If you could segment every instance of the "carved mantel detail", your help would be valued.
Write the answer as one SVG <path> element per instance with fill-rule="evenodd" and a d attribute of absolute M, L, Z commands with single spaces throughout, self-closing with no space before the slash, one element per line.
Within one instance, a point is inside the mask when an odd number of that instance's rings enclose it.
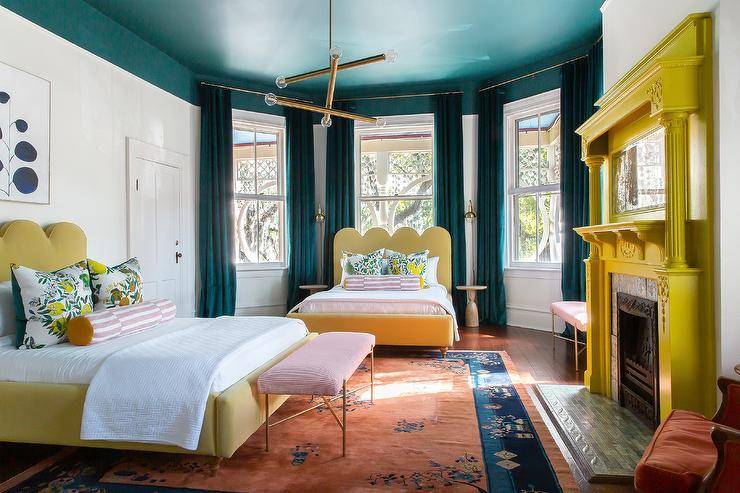
<path fill-rule="evenodd" d="M 651 112 L 656 113 L 662 110 L 663 106 L 663 83 L 661 78 L 657 78 L 650 86 L 648 90 L 648 95 L 650 99 L 651 103 Z"/>

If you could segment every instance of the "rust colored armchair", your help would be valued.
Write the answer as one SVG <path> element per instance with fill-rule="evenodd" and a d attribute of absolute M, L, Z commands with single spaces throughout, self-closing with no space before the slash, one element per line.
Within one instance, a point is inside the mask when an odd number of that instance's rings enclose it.
<path fill-rule="evenodd" d="M 710 420 L 696 413 L 679 410 L 673 410 L 658 428 L 635 470 L 635 488 L 642 493 L 682 493 L 686 492 L 713 493 L 740 493 L 740 381 L 720 377 L 717 384 L 722 393 L 722 404 L 714 417 Z"/>

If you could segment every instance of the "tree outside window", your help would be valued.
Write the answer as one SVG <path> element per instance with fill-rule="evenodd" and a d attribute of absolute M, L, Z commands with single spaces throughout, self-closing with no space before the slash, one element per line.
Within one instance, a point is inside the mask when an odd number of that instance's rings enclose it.
<path fill-rule="evenodd" d="M 412 127 L 393 127 L 380 130 L 374 129 L 359 129 L 358 134 L 360 147 L 359 160 L 358 226 L 362 233 L 374 227 L 381 227 L 392 233 L 397 229 L 404 226 L 411 227 L 420 232 L 433 225 L 434 218 L 433 203 L 433 144 L 432 125 Z"/>

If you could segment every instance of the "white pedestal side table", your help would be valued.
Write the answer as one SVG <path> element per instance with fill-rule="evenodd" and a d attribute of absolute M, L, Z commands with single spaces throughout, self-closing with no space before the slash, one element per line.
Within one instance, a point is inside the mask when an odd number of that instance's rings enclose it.
<path fill-rule="evenodd" d="M 309 284 L 307 285 L 301 285 L 300 284 L 299 289 L 307 290 L 309 293 L 309 295 L 313 295 L 317 292 L 324 290 L 328 288 L 328 286 L 323 284 Z"/>
<path fill-rule="evenodd" d="M 462 285 L 457 287 L 457 289 L 466 292 L 467 302 L 465 313 L 465 326 L 475 328 L 479 327 L 479 319 L 478 308 L 476 302 L 476 295 L 477 291 L 481 291 L 487 289 L 487 286 L 477 285 Z"/>

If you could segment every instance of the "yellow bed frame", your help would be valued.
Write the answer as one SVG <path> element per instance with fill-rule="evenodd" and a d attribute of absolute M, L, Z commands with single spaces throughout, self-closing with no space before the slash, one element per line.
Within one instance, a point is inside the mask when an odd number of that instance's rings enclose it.
<path fill-rule="evenodd" d="M 349 313 L 296 313 L 287 316 L 303 320 L 311 331 L 319 333 L 337 331 L 366 332 L 376 335 L 376 343 L 380 345 L 407 346 L 432 346 L 440 349 L 444 355 L 449 347 L 454 344 L 454 328 L 452 315 L 355 314 Z M 399 229 L 392 235 L 382 228 L 372 228 L 363 235 L 353 228 L 345 228 L 336 233 L 334 240 L 333 260 L 334 264 L 334 285 L 339 284 L 341 277 L 340 259 L 343 251 L 362 253 L 367 253 L 382 248 L 388 248 L 402 253 L 411 253 L 428 249 L 430 257 L 439 256 L 439 262 L 437 275 L 439 283 L 446 287 L 449 293 L 452 293 L 451 258 L 451 238 L 448 231 L 440 227 L 432 227 L 425 230 L 421 235 L 412 228 L 405 227 Z"/>
<path fill-rule="evenodd" d="M 174 446 L 138 443 L 80 440 L 80 426 L 87 385 L 0 382 L 0 441 L 95 447 L 176 453 L 191 453 L 229 458 L 265 421 L 265 405 L 256 388 L 256 377 L 316 336 L 312 333 L 224 391 L 211 393 L 208 400 L 197 451 L 190 451 Z M 41 270 L 54 270 L 86 258 L 86 236 L 78 226 L 70 223 L 56 223 L 44 229 L 32 221 L 13 221 L 0 226 L 0 282 L 10 278 L 9 263 L 17 263 Z M 270 414 L 286 401 L 288 396 L 270 396 Z"/>

